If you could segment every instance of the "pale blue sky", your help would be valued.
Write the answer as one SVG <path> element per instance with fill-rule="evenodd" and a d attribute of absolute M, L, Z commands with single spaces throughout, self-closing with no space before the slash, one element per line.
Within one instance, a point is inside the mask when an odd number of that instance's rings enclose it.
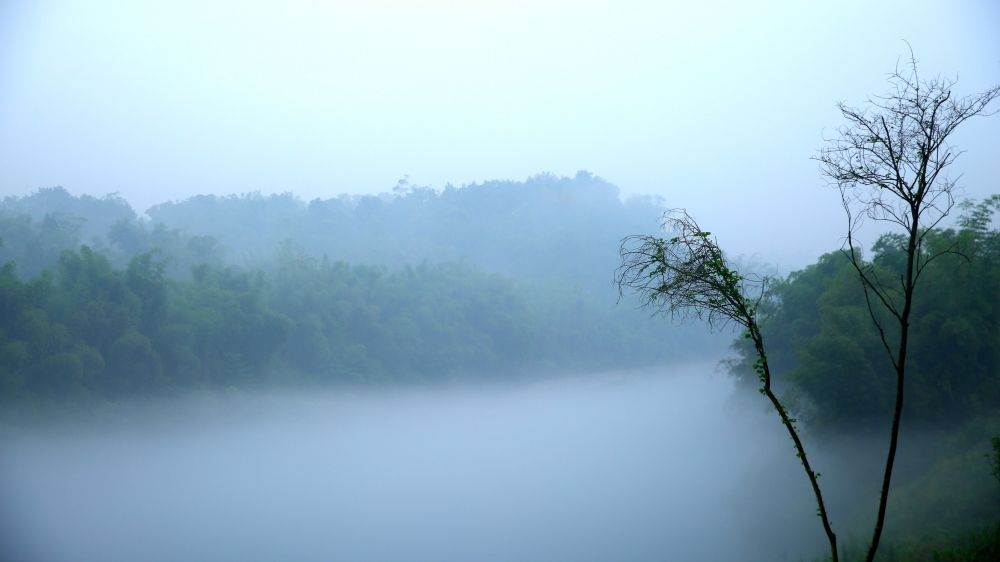
<path fill-rule="evenodd" d="M 836 193 L 825 186 L 811 157 L 822 144 L 822 135 L 839 124 L 836 101 L 858 102 L 885 89 L 884 77 L 911 43 L 925 73 L 958 74 L 963 94 L 1000 82 L 1000 3 L 990 0 L 943 3 L 926 1 L 749 2 L 587 1 L 279 1 L 0 1 L 0 195 L 25 194 L 39 187 L 61 185 L 75 193 L 120 193 L 141 210 L 157 202 L 203 193 L 294 191 L 305 198 L 387 191 L 402 177 L 433 187 L 493 179 L 520 179 L 544 171 L 568 175 L 585 168 L 632 193 L 660 193 L 671 206 L 686 206 L 736 251 L 784 264 L 802 263 L 839 244 L 842 224 Z M 957 163 L 967 193 L 978 197 L 1000 190 L 1000 116 L 968 123 L 955 141 L 968 151 Z"/>

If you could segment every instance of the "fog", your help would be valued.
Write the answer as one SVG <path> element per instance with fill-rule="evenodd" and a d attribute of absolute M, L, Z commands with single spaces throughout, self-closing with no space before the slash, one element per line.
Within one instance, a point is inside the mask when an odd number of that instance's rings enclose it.
<path fill-rule="evenodd" d="M 885 76 L 911 44 L 925 75 L 958 76 L 960 93 L 982 91 L 1000 77 L 999 8 L 992 0 L 973 0 L 942 7 L 936 3 L 839 1 L 834 3 L 708 1 L 542 2 L 392 2 L 233 1 L 63 2 L 5 2 L 0 8 L 0 195 L 22 195 L 59 184 L 76 194 L 120 193 L 141 211 L 157 203 L 206 193 L 295 192 L 307 200 L 342 193 L 385 193 L 401 178 L 437 189 L 496 179 L 521 180 L 544 171 L 566 176 L 585 169 L 619 186 L 625 194 L 661 194 L 671 207 L 686 207 L 739 253 L 761 253 L 766 261 L 797 268 L 840 243 L 843 227 L 838 195 L 826 186 L 811 157 L 840 122 L 835 103 L 844 100 L 856 105 L 886 89 Z M 980 119 L 964 126 L 954 141 L 964 150 L 962 188 L 973 198 L 988 195 L 998 174 L 999 128 Z"/>
<path fill-rule="evenodd" d="M 207 395 L 170 402 L 138 404 L 101 420 L 55 422 L 42 429 L 9 431 L 4 437 L 0 487 L 6 559 L 50 561 L 211 560 L 479 561 L 626 560 L 797 560 L 823 546 L 806 481 L 776 418 L 760 408 L 733 400 L 733 382 L 708 361 L 639 372 L 610 373 L 515 384 L 373 391 Z"/>
<path fill-rule="evenodd" d="M 845 554 L 872 526 L 892 403 L 902 404 L 903 367 L 908 363 L 906 410 L 885 543 L 973 533 L 1000 515 L 989 457 L 1000 475 L 998 290 L 1000 139 L 995 103 L 947 136 L 942 200 L 959 203 L 940 224 L 921 219 L 920 254 L 889 236 L 893 222 L 869 221 L 852 234 L 874 273 L 884 280 L 922 277 L 918 301 L 892 304 L 839 254 L 848 226 L 841 197 L 813 159 L 845 123 L 837 103 L 861 107 L 891 88 L 887 76 L 914 61 L 921 80 L 957 80 L 951 100 L 984 91 L 1000 81 L 1000 2 L 844 1 L 822 3 L 655 0 L 494 1 L 120 0 L 0 2 L 0 561 L 482 561 L 811 560 L 826 552 L 815 501 L 784 428 L 749 384 L 757 347 L 689 320 L 715 305 L 691 311 L 621 289 L 622 239 L 656 233 L 666 209 L 685 209 L 725 251 L 710 267 L 727 281 L 763 275 L 775 281 L 752 307 L 782 399 L 799 426 Z M 901 322 L 884 331 L 873 302 Z M 716 363 L 729 349 L 729 372 Z"/>

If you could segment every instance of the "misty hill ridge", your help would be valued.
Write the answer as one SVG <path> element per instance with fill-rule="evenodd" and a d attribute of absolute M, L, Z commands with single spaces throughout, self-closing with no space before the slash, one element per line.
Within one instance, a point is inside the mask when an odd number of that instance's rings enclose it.
<path fill-rule="evenodd" d="M 540 175 L 525 182 L 495 182 L 438 192 L 401 183 L 394 193 L 380 196 L 348 196 L 305 203 L 291 195 L 200 196 L 156 206 L 142 219 L 120 197 L 73 196 L 61 188 L 43 189 L 28 197 L 5 199 L 0 207 L 0 301 L 7 312 L 0 321 L 0 402 L 30 410 L 37 405 L 110 400 L 197 388 L 243 387 L 269 383 L 442 381 L 458 378 L 647 365 L 718 349 L 720 341 L 700 331 L 683 331 L 617 300 L 611 281 L 620 237 L 655 224 L 660 209 L 648 199 L 625 205 L 613 186 L 584 172 L 571 179 Z"/>
<path fill-rule="evenodd" d="M 116 263 L 124 264 L 127 257 L 158 247 L 177 261 L 173 272 L 184 276 L 192 264 L 216 260 L 232 264 L 252 265 L 267 262 L 285 248 L 336 261 L 394 267 L 426 261 L 439 262 L 463 261 L 479 267 L 517 277 L 561 279 L 606 293 L 611 287 L 611 273 L 618 264 L 618 242 L 623 236 L 656 228 L 664 204 L 653 198 L 620 199 L 618 188 L 591 173 L 579 172 L 573 178 L 542 174 L 523 181 L 491 181 L 438 191 L 401 182 L 391 193 L 374 196 L 343 195 L 305 202 L 290 193 L 266 196 L 256 193 L 226 196 L 200 195 L 185 200 L 154 205 L 142 219 L 121 197 L 74 197 L 61 188 L 44 189 L 25 197 L 7 197 L 0 206 L 0 235 L 6 242 L 26 238 L 23 214 L 60 229 L 60 236 L 33 242 L 34 254 L 42 254 L 46 263 L 20 269 L 27 275 L 53 263 L 59 254 L 42 248 L 62 243 L 64 249 L 84 242 L 117 257 Z M 27 267 L 31 257 L 15 255 L 16 242 L 1 248 L 0 259 L 13 259 Z"/>

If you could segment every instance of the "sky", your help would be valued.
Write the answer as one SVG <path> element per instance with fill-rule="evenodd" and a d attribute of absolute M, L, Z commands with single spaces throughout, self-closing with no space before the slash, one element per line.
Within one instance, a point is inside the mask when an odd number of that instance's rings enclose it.
<path fill-rule="evenodd" d="M 757 254 L 782 268 L 805 263 L 841 244 L 844 224 L 837 192 L 824 181 L 812 157 L 840 122 L 836 102 L 862 104 L 867 96 L 886 91 L 886 74 L 913 48 L 923 73 L 958 76 L 960 93 L 976 93 L 1000 81 L 1000 2 L 968 0 L 948 4 L 918 0 L 803 2 L 544 1 L 217 1 L 0 1 L 0 197 L 60 185 L 75 194 L 121 194 L 141 212 L 153 204 L 203 193 L 293 192 L 306 199 L 389 191 L 399 179 L 436 188 L 494 179 L 522 179 L 545 171 L 568 176 L 585 169 L 619 186 L 623 194 L 658 194 L 670 207 L 685 207 L 739 254 Z M 966 152 L 954 168 L 968 197 L 1000 192 L 1000 118 L 967 122 L 954 139 Z"/>

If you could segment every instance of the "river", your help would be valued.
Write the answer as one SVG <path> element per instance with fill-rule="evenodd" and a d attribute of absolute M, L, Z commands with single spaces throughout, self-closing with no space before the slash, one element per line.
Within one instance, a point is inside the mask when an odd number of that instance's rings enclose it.
<path fill-rule="evenodd" d="M 733 400 L 733 383 L 711 363 L 692 363 L 649 371 L 566 377 L 545 381 L 427 389 L 332 391 L 203 396 L 147 405 L 109 421 L 54 424 L 43 429 L 6 432 L 0 469 L 5 559 L 49 561 L 435 561 L 637 561 L 800 560 L 822 548 L 822 537 L 805 481 L 776 417 L 756 402 Z"/>

